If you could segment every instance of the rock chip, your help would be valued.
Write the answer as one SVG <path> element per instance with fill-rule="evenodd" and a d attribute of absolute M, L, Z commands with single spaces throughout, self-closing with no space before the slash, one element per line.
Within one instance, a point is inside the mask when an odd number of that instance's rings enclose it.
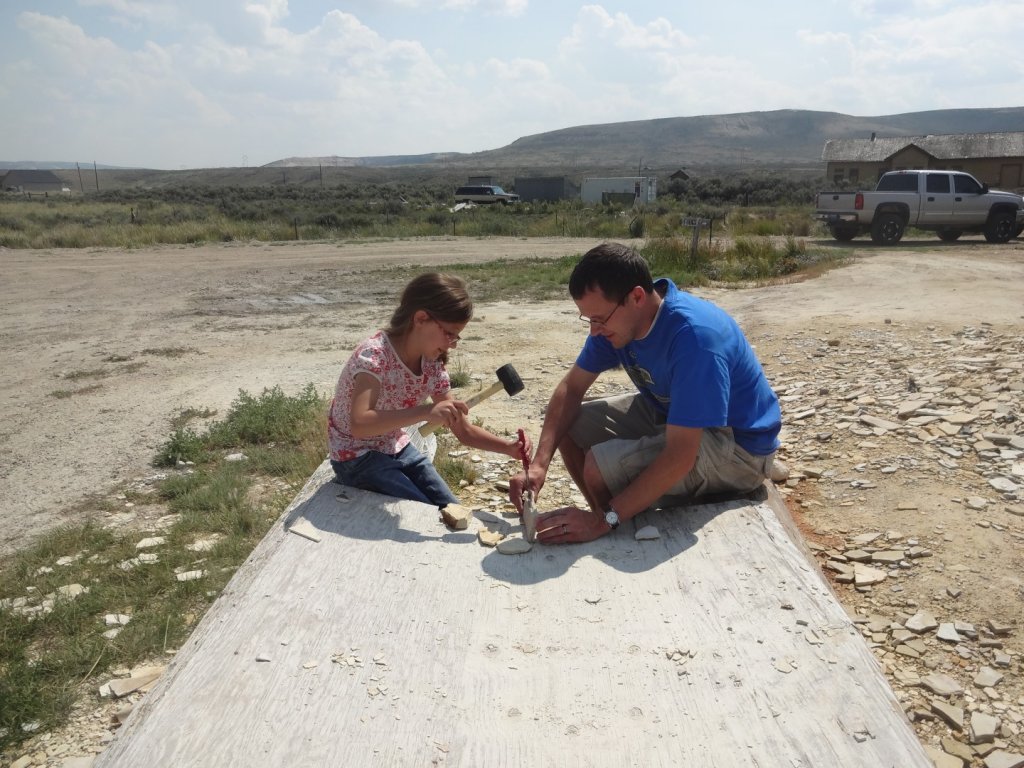
<path fill-rule="evenodd" d="M 520 537 L 512 537 L 503 539 L 497 543 L 496 548 L 501 554 L 509 555 L 522 554 L 528 552 L 532 549 L 532 545 L 524 539 Z"/>
<path fill-rule="evenodd" d="M 499 531 L 495 531 L 488 528 L 481 528 L 478 532 L 478 538 L 481 544 L 488 547 L 494 547 L 500 543 L 505 538 L 504 534 Z"/>
<path fill-rule="evenodd" d="M 920 685 L 930 690 L 936 694 L 945 697 L 961 693 L 963 690 L 962 686 L 954 679 L 944 674 L 935 672 L 925 676 L 921 680 Z"/>
<path fill-rule="evenodd" d="M 646 540 L 652 540 L 660 538 L 660 533 L 657 527 L 652 525 L 647 525 L 637 530 L 635 534 L 635 539 L 639 541 Z"/>

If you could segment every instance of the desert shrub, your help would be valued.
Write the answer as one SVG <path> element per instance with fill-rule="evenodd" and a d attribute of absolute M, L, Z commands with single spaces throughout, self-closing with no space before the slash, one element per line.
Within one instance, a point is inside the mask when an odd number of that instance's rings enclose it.
<path fill-rule="evenodd" d="M 341 222 L 336 213 L 324 213 L 319 215 L 314 219 L 314 223 L 321 227 L 330 228 L 338 228 Z"/>
<path fill-rule="evenodd" d="M 186 427 L 178 427 L 170 436 L 167 442 L 160 447 L 153 461 L 153 465 L 159 467 L 174 467 L 180 462 L 190 462 L 198 463 L 205 457 L 206 451 L 201 437 L 194 431 Z"/>
<path fill-rule="evenodd" d="M 297 396 L 288 396 L 277 386 L 265 390 L 258 396 L 254 397 L 244 390 L 240 391 L 224 420 L 213 426 L 208 434 L 208 444 L 212 447 L 235 447 L 250 444 L 283 443 L 296 443 L 302 438 L 304 420 L 325 410 L 324 400 L 310 383 Z"/>

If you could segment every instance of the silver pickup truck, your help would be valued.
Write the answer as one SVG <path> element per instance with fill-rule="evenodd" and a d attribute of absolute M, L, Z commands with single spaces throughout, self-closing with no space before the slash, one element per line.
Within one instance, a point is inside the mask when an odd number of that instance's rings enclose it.
<path fill-rule="evenodd" d="M 955 241 L 965 232 L 981 232 L 989 242 L 1003 243 L 1024 232 L 1024 198 L 1014 193 L 992 190 L 969 174 L 955 171 L 906 170 L 884 173 L 874 191 L 842 192 L 822 192 L 817 195 L 815 218 L 825 223 L 835 240 L 846 241 L 869 231 L 874 242 L 889 245 L 900 241 L 907 226 L 934 232 L 944 241 Z"/>

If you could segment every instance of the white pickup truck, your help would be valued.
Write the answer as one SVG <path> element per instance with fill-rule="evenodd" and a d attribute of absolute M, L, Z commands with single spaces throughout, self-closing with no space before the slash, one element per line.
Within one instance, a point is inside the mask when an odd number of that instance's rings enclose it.
<path fill-rule="evenodd" d="M 835 240 L 846 241 L 869 231 L 874 242 L 889 245 L 900 241 L 907 227 L 933 231 L 944 241 L 955 241 L 965 232 L 981 232 L 989 242 L 1003 243 L 1024 232 L 1024 198 L 1014 193 L 992 190 L 969 174 L 955 171 L 906 170 L 884 173 L 874 191 L 842 192 L 822 192 L 817 195 L 815 218 L 825 223 Z"/>

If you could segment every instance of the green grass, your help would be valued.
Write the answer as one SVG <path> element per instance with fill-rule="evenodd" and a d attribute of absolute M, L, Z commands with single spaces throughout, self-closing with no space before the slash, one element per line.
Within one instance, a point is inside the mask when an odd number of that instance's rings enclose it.
<path fill-rule="evenodd" d="M 459 389 L 467 386 L 471 381 L 471 372 L 465 367 L 463 357 L 456 352 L 450 359 L 446 367 L 448 371 L 452 389 Z"/>
<path fill-rule="evenodd" d="M 810 248 L 805 240 L 792 237 L 741 237 L 727 244 L 716 241 L 710 246 L 703 240 L 694 254 L 690 238 L 667 237 L 647 240 L 639 249 L 647 260 L 655 277 L 669 277 L 681 286 L 702 286 L 720 283 L 767 284 L 803 275 L 815 274 L 846 263 L 845 252 L 830 248 Z M 465 278 L 477 304 L 515 299 L 535 301 L 566 298 L 569 277 L 579 258 L 579 253 L 555 259 L 499 260 L 487 263 L 446 265 L 444 269 Z M 388 282 L 400 285 L 427 268 L 420 265 L 405 265 L 375 272 L 381 284 Z M 464 335 L 468 342 L 473 337 Z"/>
<path fill-rule="evenodd" d="M 141 354 L 174 358 L 180 357 L 190 353 L 199 353 L 199 350 L 191 347 L 163 347 L 159 348 L 148 348 L 143 350 Z"/>
<path fill-rule="evenodd" d="M 172 418 L 171 423 L 172 428 L 177 430 L 186 426 L 194 420 L 211 418 L 216 415 L 216 411 L 208 408 L 199 409 L 195 408 L 185 408 Z"/>
<path fill-rule="evenodd" d="M 169 541 L 157 551 L 160 561 L 126 570 L 120 566 L 137 556 L 136 543 L 146 534 L 106 529 L 92 522 L 69 526 L 51 533 L 0 565 L 0 666 L 0 749 L 7 751 L 31 735 L 23 726 L 37 722 L 43 731 L 59 726 L 67 717 L 84 681 L 94 684 L 112 667 L 128 667 L 164 656 L 165 651 L 180 647 L 210 604 L 326 454 L 325 402 L 311 385 L 292 397 L 275 387 L 255 396 L 241 391 L 226 417 L 201 435 L 178 428 L 159 451 L 157 462 L 180 456 L 195 456 L 195 468 L 168 476 L 145 502 L 159 502 L 179 517 L 161 534 Z M 27 600 L 27 606 L 38 606 L 59 587 L 77 582 L 90 590 L 74 599 L 55 599 L 49 609 L 27 616 L 15 609 L 14 600 Z M 106 613 L 125 613 L 133 618 L 114 639 L 104 638 Z M 198 581 L 177 582 L 177 571 L 203 569 L 207 574 Z M 189 551 L 188 544 L 217 536 L 212 550 L 200 553 Z M 244 462 L 224 462 L 224 454 L 238 450 L 250 457 Z M 111 508 L 108 500 L 97 500 L 93 511 Z M 73 558 L 69 565 L 56 565 L 61 557 Z"/>
<path fill-rule="evenodd" d="M 740 237 L 727 246 L 717 241 L 711 245 L 700 243 L 694 253 L 691 243 L 675 238 L 648 241 L 642 251 L 655 275 L 667 275 L 681 285 L 706 285 L 714 283 L 770 284 L 781 279 L 790 279 L 799 274 L 816 274 L 826 269 L 845 263 L 845 256 L 834 249 L 820 249 L 808 248 L 806 241 L 788 236 L 780 242 L 778 238 Z"/>
<path fill-rule="evenodd" d="M 109 376 L 109 371 L 101 368 L 102 369 L 79 370 L 73 371 L 63 374 L 62 378 L 73 381 L 85 378 L 95 378 Z"/>
<path fill-rule="evenodd" d="M 434 460 L 434 464 L 438 472 L 452 490 L 457 496 L 460 486 L 463 482 L 471 484 L 477 479 L 478 474 L 473 464 L 460 457 L 452 457 L 448 454 L 453 451 L 457 452 L 463 448 L 456 438 L 446 429 L 436 431 L 437 441 L 437 449 Z"/>
<path fill-rule="evenodd" d="M 354 242 L 429 236 L 484 237 L 501 236 L 524 237 L 660 238 L 681 234 L 681 216 L 713 217 L 715 234 L 729 237 L 750 234 L 807 237 L 811 224 L 810 204 L 794 204 L 792 188 L 767 185 L 755 208 L 736 205 L 744 197 L 739 186 L 712 185 L 663 195 L 656 203 L 637 208 L 617 205 L 584 205 L 578 199 L 507 206 L 480 206 L 451 213 L 451 189 L 443 182 L 423 182 L 396 189 L 387 184 L 338 185 L 322 190 L 293 187 L 126 189 L 50 198 L 0 197 L 0 248 L 145 248 L 160 244 L 190 244 L 242 241 L 281 242 L 295 240 Z M 134 224 L 129 215 L 133 207 L 138 215 Z"/>
<path fill-rule="evenodd" d="M 95 392 L 103 388 L 102 384 L 97 383 L 76 389 L 71 390 L 65 389 L 60 389 L 49 392 L 48 395 L 56 399 L 66 399 L 77 395 Z"/>
<path fill-rule="evenodd" d="M 254 396 L 241 390 L 225 416 L 201 433 L 184 427 L 184 422 L 213 415 L 209 410 L 187 409 L 175 419 L 180 422 L 153 459 L 157 466 L 176 466 L 178 459 L 195 464 L 160 481 L 152 494 L 128 493 L 133 503 L 160 504 L 173 523 L 155 533 L 112 530 L 90 521 L 58 529 L 0 564 L 0 758 L 5 758 L 33 733 L 49 731 L 65 723 L 78 697 L 91 695 L 110 669 L 161 660 L 185 642 L 198 621 L 326 454 L 326 400 L 310 385 L 292 396 L 275 387 Z M 447 455 L 460 445 L 445 431 L 438 435 L 437 469 L 454 490 L 478 477 L 472 463 Z M 164 535 L 167 543 L 151 551 L 160 558 L 153 564 L 138 564 L 136 542 L 149 535 Z M 132 620 L 112 639 L 105 638 L 105 614 L 129 614 Z M 69 583 L 85 585 L 89 591 L 73 599 L 47 598 Z M 82 509 L 85 514 L 117 509 L 111 498 L 99 498 Z M 202 569 L 206 574 L 197 581 L 177 582 L 177 572 Z M 216 540 L 211 549 L 197 554 L 187 547 L 198 540 Z M 229 452 L 243 452 L 248 460 L 230 463 L 223 458 Z M 19 610 L 22 602 L 30 608 L 48 607 L 26 615 Z M 56 564 L 62 557 L 71 560 L 66 566 Z"/>

